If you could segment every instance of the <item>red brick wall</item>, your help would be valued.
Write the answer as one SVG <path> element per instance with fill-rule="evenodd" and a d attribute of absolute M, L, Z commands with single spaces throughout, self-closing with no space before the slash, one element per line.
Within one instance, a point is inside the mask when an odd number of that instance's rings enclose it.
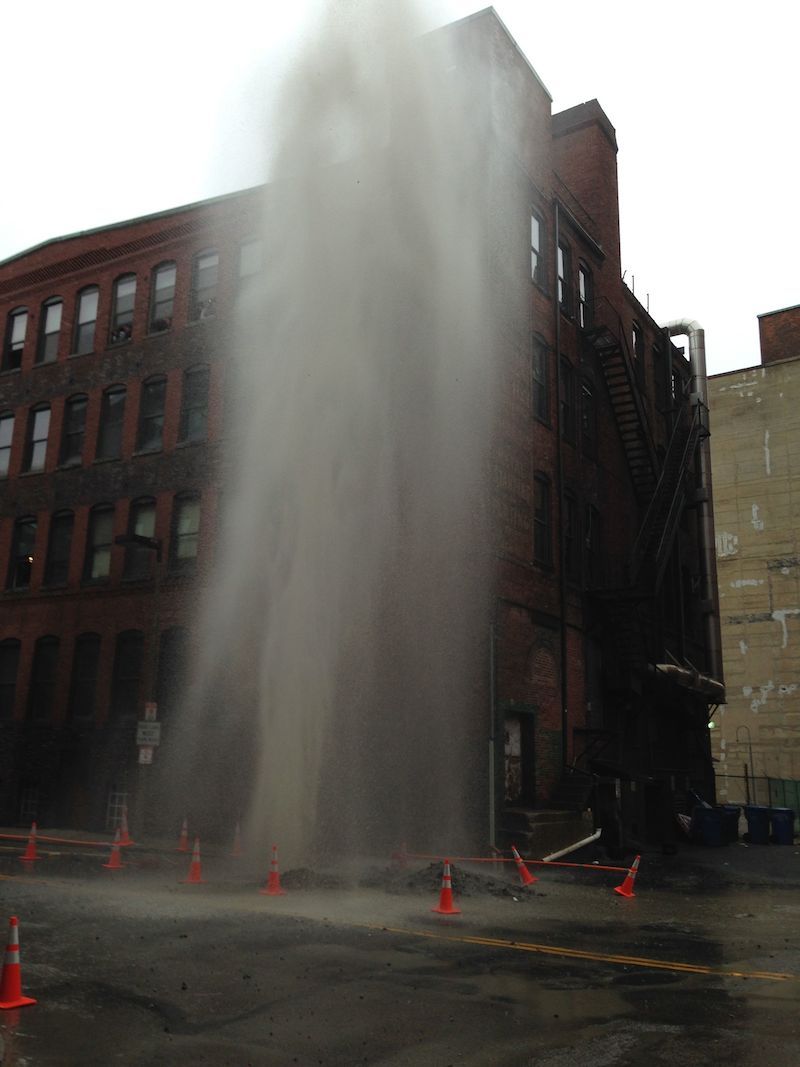
<path fill-rule="evenodd" d="M 761 357 L 762 365 L 800 356 L 800 306 L 797 306 L 765 314 L 759 316 L 759 326 Z"/>

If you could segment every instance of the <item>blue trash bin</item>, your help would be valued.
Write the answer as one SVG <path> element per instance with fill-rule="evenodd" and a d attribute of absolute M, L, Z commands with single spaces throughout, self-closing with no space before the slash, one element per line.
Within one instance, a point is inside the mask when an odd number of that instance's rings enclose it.
<path fill-rule="evenodd" d="M 691 827 L 693 840 L 709 847 L 717 847 L 726 843 L 723 833 L 723 813 L 720 809 L 697 805 L 693 810 Z"/>
<path fill-rule="evenodd" d="M 772 841 L 777 844 L 784 845 L 792 845 L 794 838 L 794 825 L 795 813 L 792 809 L 786 808 L 770 808 L 770 818 L 772 830 Z"/>
<path fill-rule="evenodd" d="M 768 844 L 770 829 L 770 808 L 762 805 L 745 805 L 745 811 L 748 827 L 749 841 L 754 844 Z"/>

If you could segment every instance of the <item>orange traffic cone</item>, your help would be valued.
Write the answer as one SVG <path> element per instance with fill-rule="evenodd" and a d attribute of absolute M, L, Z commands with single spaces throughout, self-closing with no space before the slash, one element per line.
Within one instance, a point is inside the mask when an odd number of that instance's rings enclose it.
<path fill-rule="evenodd" d="M 512 846 L 512 853 L 521 881 L 522 886 L 527 886 L 535 883 L 538 879 L 531 874 L 521 856 L 515 846 Z"/>
<path fill-rule="evenodd" d="M 634 860 L 621 886 L 614 887 L 614 892 L 627 898 L 631 898 L 635 896 L 633 891 L 634 883 L 639 865 L 640 857 L 638 854 Z"/>
<path fill-rule="evenodd" d="M 453 906 L 453 898 L 452 883 L 449 859 L 443 860 L 443 872 L 439 904 L 431 909 L 434 912 L 445 915 L 452 915 L 461 914 L 461 910 Z"/>
<path fill-rule="evenodd" d="M 179 843 L 177 847 L 177 851 L 182 852 L 188 852 L 189 848 L 188 818 L 184 817 L 180 834 Z"/>
<path fill-rule="evenodd" d="M 36 839 L 37 827 L 36 822 L 32 822 L 31 828 L 25 852 L 18 858 L 24 862 L 31 862 L 38 859 L 36 847 Z"/>
<path fill-rule="evenodd" d="M 240 824 L 237 820 L 235 831 L 233 846 L 231 854 L 230 854 L 232 858 L 240 858 L 242 855 L 241 841 Z"/>
<path fill-rule="evenodd" d="M 127 805 L 123 805 L 120 824 L 120 846 L 124 847 L 135 844 L 134 843 L 129 834 L 127 811 Z"/>
<path fill-rule="evenodd" d="M 183 884 L 199 884 L 205 881 L 202 877 L 200 853 L 200 846 L 199 837 L 195 837 L 193 852 L 187 879 L 183 880 Z"/>
<path fill-rule="evenodd" d="M 286 891 L 281 888 L 277 854 L 277 845 L 273 843 L 272 850 L 272 857 L 270 863 L 270 868 L 266 885 L 258 890 L 261 895 L 286 895 Z"/>
<path fill-rule="evenodd" d="M 121 842 L 121 837 L 119 828 L 117 828 L 114 840 L 108 862 L 102 864 L 103 868 L 114 870 L 121 869 L 126 865 L 122 863 L 120 850 Z"/>
<path fill-rule="evenodd" d="M 18 917 L 12 916 L 9 921 L 9 934 L 5 957 L 0 980 L 0 1009 L 10 1009 L 37 1003 L 36 999 L 24 996 L 21 991 L 21 977 L 18 926 Z"/>

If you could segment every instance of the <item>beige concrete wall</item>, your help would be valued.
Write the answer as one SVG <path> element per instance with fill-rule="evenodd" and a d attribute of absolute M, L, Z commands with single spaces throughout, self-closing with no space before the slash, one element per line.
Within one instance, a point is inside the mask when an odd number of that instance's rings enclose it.
<path fill-rule="evenodd" d="M 800 779 L 800 357 L 767 366 L 715 376 L 708 383 L 712 424 L 712 461 L 718 573 L 727 705 L 719 708 L 713 718 L 712 749 L 716 762 L 718 801 L 744 801 L 744 763 L 755 775 Z M 758 782 L 758 802 L 767 803 L 766 787 Z"/>

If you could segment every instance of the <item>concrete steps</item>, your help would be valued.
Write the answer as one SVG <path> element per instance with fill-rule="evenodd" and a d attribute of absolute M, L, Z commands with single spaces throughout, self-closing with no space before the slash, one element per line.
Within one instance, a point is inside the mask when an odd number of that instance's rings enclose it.
<path fill-rule="evenodd" d="M 544 809 L 507 808 L 503 814 L 497 840 L 498 847 L 508 849 L 513 845 L 526 857 L 541 859 L 546 855 L 566 847 L 591 834 L 594 829 L 592 817 L 589 813 L 566 810 Z"/>

